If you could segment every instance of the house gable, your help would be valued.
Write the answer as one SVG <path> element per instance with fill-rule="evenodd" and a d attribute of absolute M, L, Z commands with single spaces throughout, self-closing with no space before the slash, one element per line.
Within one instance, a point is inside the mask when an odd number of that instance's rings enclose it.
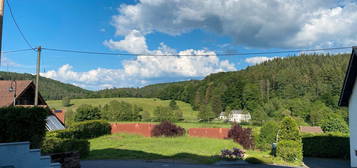
<path fill-rule="evenodd" d="M 16 83 L 14 81 L 8 80 L 0 80 L 0 107 L 5 107 L 10 106 L 13 104 L 14 96 L 14 92 L 9 91 L 10 87 L 15 88 L 16 86 L 16 105 L 34 105 L 34 102 L 35 86 L 31 80 L 17 80 Z M 47 105 L 45 101 L 39 93 L 39 105 Z"/>

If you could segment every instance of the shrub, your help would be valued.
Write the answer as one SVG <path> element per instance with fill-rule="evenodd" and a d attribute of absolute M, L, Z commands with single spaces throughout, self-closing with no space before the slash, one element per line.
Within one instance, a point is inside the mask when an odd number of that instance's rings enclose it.
<path fill-rule="evenodd" d="M 65 119 L 65 125 L 67 126 L 71 126 L 69 125 L 73 124 L 75 115 L 74 110 L 73 112 L 72 108 L 68 108 L 65 112 L 64 114 L 65 116 L 64 115 Z"/>
<path fill-rule="evenodd" d="M 293 118 L 289 117 L 286 117 L 281 121 L 278 133 L 278 141 L 287 140 L 291 140 L 301 142 L 301 138 L 298 125 L 297 124 Z"/>
<path fill-rule="evenodd" d="M 346 134 L 326 133 L 328 134 L 311 135 L 307 135 L 303 136 L 302 140 L 303 146 L 303 154 L 304 156 L 317 157 L 340 158 L 348 159 L 350 152 L 349 146 L 350 146 L 349 140 L 349 136 Z"/>
<path fill-rule="evenodd" d="M 236 142 L 240 144 L 246 149 L 250 149 L 254 147 L 252 135 L 252 132 L 250 128 L 243 128 L 238 124 L 233 124 L 231 128 L 228 133 L 228 137 L 231 138 Z"/>
<path fill-rule="evenodd" d="M 107 104 L 101 108 L 101 114 L 102 118 L 111 121 L 138 121 L 141 119 L 140 116 L 140 112 L 144 110 L 140 107 L 136 105 L 133 105 L 129 103 L 122 101 L 118 101 L 114 100 Z"/>
<path fill-rule="evenodd" d="M 85 139 L 98 137 L 103 135 L 110 134 L 111 132 L 111 126 L 108 122 L 100 120 L 92 120 L 88 121 L 79 122 L 72 124 L 69 128 L 62 130 L 52 131 L 47 133 L 48 138 L 49 137 L 63 138 L 67 138 L 74 139 L 72 138 L 81 139 Z"/>
<path fill-rule="evenodd" d="M 55 153 L 68 152 L 77 151 L 80 153 L 81 157 L 84 157 L 88 155 L 89 154 L 90 144 L 88 141 L 89 140 L 77 139 L 58 138 L 54 137 L 46 137 L 43 142 L 41 149 L 41 152 L 44 154 L 50 154 Z"/>
<path fill-rule="evenodd" d="M 160 125 L 155 125 L 152 131 L 152 135 L 155 136 L 165 136 L 170 137 L 179 136 L 183 136 L 185 133 L 185 129 L 174 124 L 168 121 L 164 121 L 159 124 Z"/>
<path fill-rule="evenodd" d="M 344 120 L 339 116 L 334 116 L 336 117 L 329 117 L 321 121 L 320 125 L 323 131 L 326 132 L 340 132 L 347 133 L 349 131 L 348 126 Z"/>
<path fill-rule="evenodd" d="M 151 116 L 149 112 L 147 111 L 143 111 L 141 115 L 142 122 L 143 121 L 151 121 Z"/>
<path fill-rule="evenodd" d="M 71 102 L 70 104 L 71 99 L 68 97 L 64 97 L 62 100 L 62 104 L 64 107 L 68 107 L 71 106 Z"/>
<path fill-rule="evenodd" d="M 90 105 L 84 104 L 82 105 L 81 105 L 77 108 L 76 113 L 74 117 L 74 121 L 79 121 L 92 120 L 100 119 L 101 118 L 100 113 L 100 109 L 98 107 L 94 107 Z"/>
<path fill-rule="evenodd" d="M 276 155 L 286 161 L 290 162 L 294 162 L 296 161 L 301 162 L 302 160 L 302 145 L 300 142 L 291 140 L 282 140 L 278 142 L 277 146 L 277 150 Z"/>
<path fill-rule="evenodd" d="M 228 149 L 225 149 L 221 151 L 221 153 L 220 157 L 226 160 L 242 160 L 244 157 L 245 152 L 244 151 L 237 148 L 233 148 L 232 151 Z"/>
<path fill-rule="evenodd" d="M 271 147 L 272 143 L 276 142 L 278 130 L 279 130 L 279 124 L 273 121 L 269 121 L 265 123 L 260 130 L 260 133 L 258 137 L 257 138 L 256 145 L 259 149 L 263 150 L 267 150 L 271 149 Z"/>
<path fill-rule="evenodd" d="M 160 121 L 169 121 L 174 122 L 180 120 L 182 117 L 182 112 L 179 110 L 173 110 L 171 107 L 167 106 L 169 107 L 158 106 L 154 111 L 155 120 Z"/>
<path fill-rule="evenodd" d="M 34 107 L 29 108 L 21 107 L 7 107 L 5 108 L 0 108 L 0 142 L 13 142 L 26 141 L 30 141 L 31 145 L 31 148 L 36 148 L 40 147 L 44 136 L 46 131 L 46 117 L 50 114 L 50 110 L 46 108 Z"/>

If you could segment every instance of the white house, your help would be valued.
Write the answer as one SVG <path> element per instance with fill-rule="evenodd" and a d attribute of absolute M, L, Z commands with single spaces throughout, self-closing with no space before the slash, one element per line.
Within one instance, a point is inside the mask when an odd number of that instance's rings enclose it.
<path fill-rule="evenodd" d="M 229 115 L 227 119 L 227 114 L 226 116 L 225 112 L 221 112 L 219 118 L 219 119 L 224 120 L 228 120 L 228 121 L 240 123 L 241 122 L 249 122 L 247 121 L 251 120 L 251 115 L 248 113 L 243 112 L 243 110 L 232 110 Z"/>
<path fill-rule="evenodd" d="M 349 117 L 350 137 L 350 149 L 351 163 L 351 167 L 357 167 L 357 80 L 356 82 L 357 76 L 357 47 L 353 47 L 351 56 L 346 74 L 343 87 L 341 94 L 339 105 L 342 106 L 348 107 L 349 113 Z"/>

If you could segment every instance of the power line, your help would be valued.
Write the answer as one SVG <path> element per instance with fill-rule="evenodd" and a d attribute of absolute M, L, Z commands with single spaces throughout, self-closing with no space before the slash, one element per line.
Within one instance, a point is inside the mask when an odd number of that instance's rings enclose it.
<path fill-rule="evenodd" d="M 23 39 L 32 50 L 34 50 L 34 49 L 30 43 L 27 39 L 22 31 L 19 26 L 15 19 L 14 15 L 13 14 L 11 6 L 9 2 L 9 0 L 5 0 L 7 5 L 9 9 L 10 14 L 13 21 L 17 28 Z"/>
<path fill-rule="evenodd" d="M 31 51 L 29 50 L 33 51 L 33 49 L 17 49 L 19 50 L 14 50 L 2 51 L 1 53 L 5 54 L 6 53 L 14 53 L 18 52 Z"/>
<path fill-rule="evenodd" d="M 233 53 L 224 53 L 204 54 L 190 55 L 184 54 L 186 55 L 176 54 L 160 54 L 140 53 L 123 53 L 103 52 L 90 51 L 78 50 L 63 49 L 49 48 L 42 48 L 43 50 L 59 52 L 76 53 L 83 54 L 104 55 L 128 56 L 134 56 L 138 55 L 143 56 L 228 56 L 249 55 L 260 55 L 267 54 L 265 55 L 271 54 L 290 53 L 309 52 L 320 51 L 335 50 L 339 50 L 353 48 L 351 47 L 337 47 L 333 48 L 328 48 L 312 49 L 308 49 L 288 50 L 277 51 L 265 52 L 251 52 L 243 53 L 237 52 Z"/>

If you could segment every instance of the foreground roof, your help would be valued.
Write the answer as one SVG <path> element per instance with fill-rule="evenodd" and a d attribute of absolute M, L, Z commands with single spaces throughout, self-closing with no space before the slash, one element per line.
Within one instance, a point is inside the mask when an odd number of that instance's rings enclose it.
<path fill-rule="evenodd" d="M 11 86 L 12 81 L 10 80 L 0 80 L 0 107 L 9 106 L 13 103 L 14 93 L 9 91 L 9 89 Z M 31 85 L 32 81 L 30 80 L 17 80 L 16 83 L 16 97 L 19 97 L 23 91 L 24 91 Z"/>
<path fill-rule="evenodd" d="M 351 56 L 347 70 L 345 77 L 343 86 L 342 91 L 340 97 L 339 105 L 342 106 L 348 106 L 351 95 L 356 81 L 357 75 L 357 46 L 356 46 L 352 48 L 352 52 Z"/>

